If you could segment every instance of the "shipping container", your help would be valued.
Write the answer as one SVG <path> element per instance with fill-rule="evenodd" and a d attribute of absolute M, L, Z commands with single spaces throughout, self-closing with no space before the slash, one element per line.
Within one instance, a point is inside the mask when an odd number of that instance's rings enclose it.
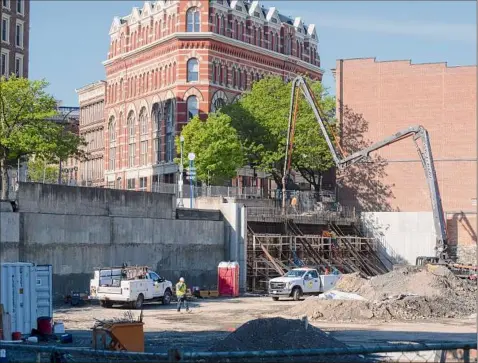
<path fill-rule="evenodd" d="M 30 334 L 32 329 L 37 327 L 37 317 L 42 316 L 52 316 L 52 269 L 51 265 L 37 265 L 30 263 L 16 262 L 18 263 L 0 263 L 0 303 L 3 304 L 4 314 L 8 314 L 11 322 L 10 331 L 7 327 L 6 331 L 15 332 L 19 332 L 23 334 Z M 5 339 L 12 339 L 6 336 Z"/>

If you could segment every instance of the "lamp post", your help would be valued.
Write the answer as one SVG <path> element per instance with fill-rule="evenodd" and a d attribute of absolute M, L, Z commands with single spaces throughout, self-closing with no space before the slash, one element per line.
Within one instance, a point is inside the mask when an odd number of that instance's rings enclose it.
<path fill-rule="evenodd" d="M 183 182 L 184 184 L 183 177 L 183 154 L 184 136 L 180 135 L 180 160 L 179 173 L 180 173 L 179 177 L 178 186 L 179 198 L 177 206 L 182 208 L 184 207 L 183 202 Z"/>
<path fill-rule="evenodd" d="M 189 164 L 190 185 L 190 207 L 192 210 L 193 206 L 193 200 L 194 194 L 193 183 L 195 179 L 196 174 L 195 176 L 194 162 L 196 155 L 192 152 L 188 154 Z"/>

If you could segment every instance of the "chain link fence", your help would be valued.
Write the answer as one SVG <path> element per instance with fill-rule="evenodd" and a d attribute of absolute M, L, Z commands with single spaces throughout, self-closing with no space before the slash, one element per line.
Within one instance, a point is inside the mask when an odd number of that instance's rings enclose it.
<path fill-rule="evenodd" d="M 477 362 L 476 354 L 477 342 L 463 342 L 399 344 L 376 345 L 371 347 L 363 346 L 353 346 L 345 348 L 305 349 L 261 351 L 207 352 L 195 352 L 172 349 L 159 353 L 144 353 L 120 352 L 83 348 L 4 343 L 0 343 L 0 362 L 35 362 L 39 363 L 48 362 L 52 363 L 75 362 L 300 362 L 398 362 L 465 362 Z"/>

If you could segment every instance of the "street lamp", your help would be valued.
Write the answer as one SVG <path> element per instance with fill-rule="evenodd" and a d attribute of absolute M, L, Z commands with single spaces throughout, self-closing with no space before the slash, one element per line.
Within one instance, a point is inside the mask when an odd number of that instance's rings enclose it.
<path fill-rule="evenodd" d="M 195 176 L 194 161 L 196 156 L 195 153 L 192 152 L 188 154 L 189 164 L 190 184 L 190 207 L 192 210 L 193 206 L 193 199 L 194 195 L 193 182 L 195 178 Z"/>
<path fill-rule="evenodd" d="M 183 202 L 183 154 L 184 136 L 180 135 L 180 163 L 179 170 L 180 176 L 179 174 L 178 188 L 179 194 L 178 207 L 184 207 Z"/>

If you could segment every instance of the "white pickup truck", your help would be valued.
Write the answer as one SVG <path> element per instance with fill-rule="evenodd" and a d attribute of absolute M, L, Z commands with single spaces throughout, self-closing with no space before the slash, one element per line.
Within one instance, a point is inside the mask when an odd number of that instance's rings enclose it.
<path fill-rule="evenodd" d="M 90 282 L 90 294 L 89 299 L 100 301 L 101 307 L 110 308 L 115 304 L 122 305 L 128 305 L 136 309 L 141 309 L 144 302 L 153 301 L 160 301 L 165 305 L 170 304 L 172 293 L 172 283 L 159 276 L 156 272 L 150 270 L 146 267 L 130 266 L 132 267 L 110 267 L 97 269 L 94 273 L 94 277 Z"/>
<path fill-rule="evenodd" d="M 336 282 L 340 279 L 341 275 L 330 274 L 328 275 L 320 275 L 318 270 L 310 268 L 297 268 L 291 270 L 281 277 L 274 278 L 269 281 L 268 292 L 274 301 L 278 301 L 280 297 L 291 297 L 297 301 L 304 295 L 316 295 L 327 291 L 335 286 Z"/>

